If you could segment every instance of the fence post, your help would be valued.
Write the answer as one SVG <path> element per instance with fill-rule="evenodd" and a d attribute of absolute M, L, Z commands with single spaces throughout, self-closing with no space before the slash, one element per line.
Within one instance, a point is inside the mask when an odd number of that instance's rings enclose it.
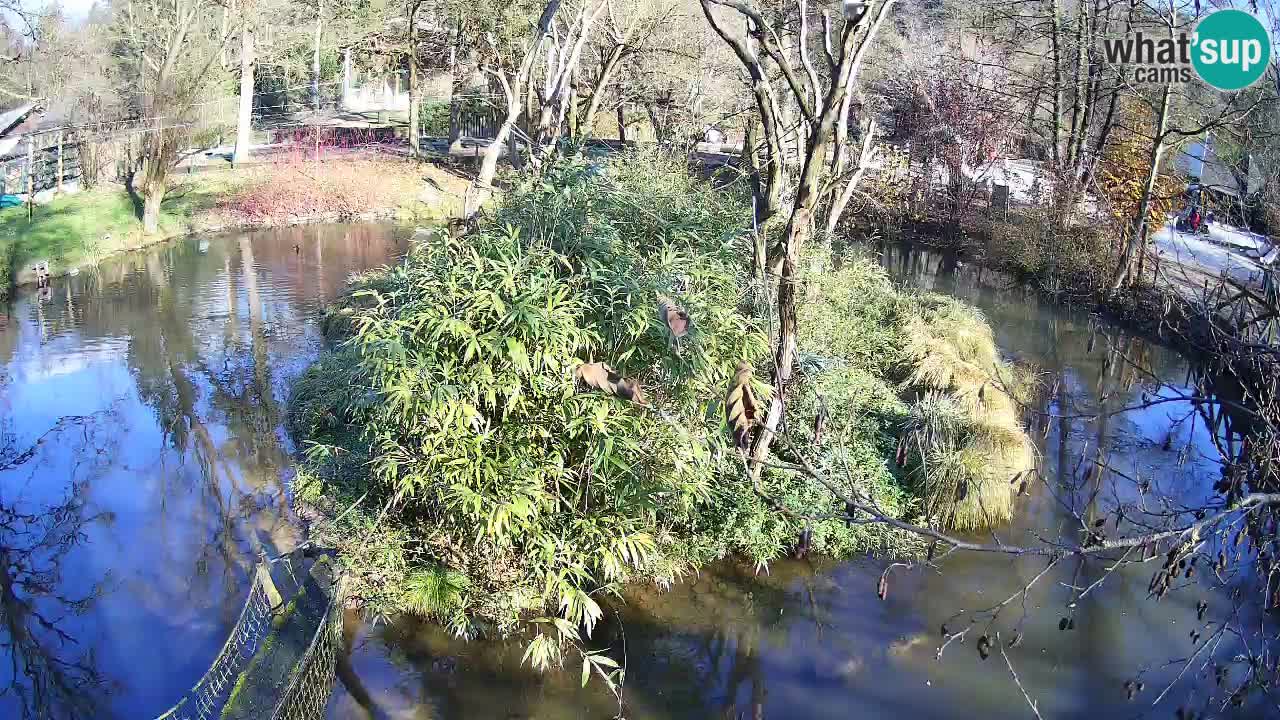
<path fill-rule="evenodd" d="M 27 195 L 29 222 L 33 219 L 34 205 L 34 144 L 32 136 L 28 136 L 27 141 L 26 187 L 27 191 Z"/>
<path fill-rule="evenodd" d="M 59 130 L 57 134 L 57 166 L 56 193 L 61 194 L 63 189 L 64 167 L 64 138 L 63 131 Z"/>
<path fill-rule="evenodd" d="M 270 573 L 269 566 L 264 562 L 259 562 L 256 567 L 256 571 L 259 577 L 268 600 L 273 610 L 278 609 L 283 606 L 283 599 Z"/>

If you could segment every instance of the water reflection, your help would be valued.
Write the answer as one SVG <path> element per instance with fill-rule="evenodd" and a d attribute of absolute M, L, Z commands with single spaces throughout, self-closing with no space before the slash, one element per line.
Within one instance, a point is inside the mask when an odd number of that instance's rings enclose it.
<path fill-rule="evenodd" d="M 112 514 L 89 507 L 84 499 L 100 467 L 95 449 L 109 447 L 110 438 L 103 437 L 94 417 L 68 417 L 40 437 L 33 446 L 19 449 L 9 421 L 0 439 L 0 472 L 8 473 L 11 484 L 0 486 L 0 634 L 7 662 L 0 674 L 0 697 L 11 697 L 23 717 L 90 717 L 111 689 L 91 650 L 78 644 L 68 618 L 92 612 L 100 598 L 110 590 L 110 575 L 89 583 L 68 576 L 63 569 L 64 560 L 83 545 L 91 524 L 112 525 Z M 56 444 L 88 460 L 85 466 L 76 469 L 60 495 L 42 490 L 26 494 L 17 482 L 42 484 L 34 472 L 20 478 L 16 471 L 25 464 L 38 462 L 45 457 L 45 448 Z"/>
<path fill-rule="evenodd" d="M 287 492 L 292 450 L 281 424 L 288 384 L 322 346 L 317 321 L 321 306 L 341 289 L 350 273 L 383 264 L 403 248 L 403 234 L 372 226 L 332 226 L 192 239 L 106 263 L 98 270 L 55 281 L 47 293 L 21 292 L 0 324 L 0 561 L 9 571 L 0 576 L 0 689 L 0 718 L 146 718 L 162 712 L 203 674 L 240 610 L 254 556 L 263 539 L 285 549 L 294 541 Z"/>
<path fill-rule="evenodd" d="M 1217 662 L 1225 666 L 1240 646 L 1229 640 L 1200 653 L 1179 683 L 1158 705 L 1152 702 L 1195 653 L 1196 603 L 1209 602 L 1207 619 L 1268 628 L 1255 605 L 1236 605 L 1224 590 L 1194 580 L 1159 603 L 1148 600 L 1148 583 L 1157 563 L 1121 568 L 1086 593 L 1111 567 L 1101 560 L 1064 559 L 1024 598 L 1016 596 L 992 623 L 939 655 L 940 627 L 958 612 L 992 608 L 1044 571 L 1045 559 L 954 554 L 935 570 L 895 573 L 884 603 L 874 595 L 884 562 L 867 559 L 839 564 L 778 562 L 765 574 L 727 562 L 664 591 L 632 587 L 619 609 L 620 620 L 604 627 L 596 639 L 627 663 L 624 715 L 629 718 L 846 718 L 850 717 L 1025 718 L 1032 712 L 999 653 L 983 661 L 973 647 L 978 632 L 1024 635 L 1007 656 L 1044 718 L 1172 718 L 1180 706 L 1217 717 L 1280 716 L 1280 709 L 1259 696 L 1243 707 L 1206 705 Z M 1043 370 L 1048 388 L 1040 410 L 1072 418 L 1051 422 L 1032 419 L 1047 485 L 1021 501 L 1015 525 L 998 533 L 1003 541 L 1034 543 L 1039 538 L 1073 537 L 1080 520 L 1106 517 L 1120 504 L 1157 503 L 1196 505 L 1211 496 L 1220 472 L 1218 445 L 1231 439 L 1211 410 L 1176 401 L 1119 413 L 1148 398 L 1194 391 L 1194 369 L 1178 355 L 1091 317 L 1041 300 L 1003 276 L 933 255 L 889 246 L 878 258 L 901 283 L 967 299 L 985 312 L 1004 351 Z M 406 618 L 389 626 L 361 627 L 353 639 L 349 670 L 358 678 L 362 704 L 340 689 L 330 706 L 330 718 L 607 718 L 618 713 L 617 703 L 597 681 L 581 689 L 578 667 L 540 677 L 521 664 L 521 641 L 459 643 L 431 625 Z M 1140 676 L 1146 689 L 1131 702 L 1126 698 L 1125 681 Z M 1117 473 L 1089 473 L 1093 459 L 1112 464 Z M 1227 682 L 1245 677 L 1236 666 Z"/>

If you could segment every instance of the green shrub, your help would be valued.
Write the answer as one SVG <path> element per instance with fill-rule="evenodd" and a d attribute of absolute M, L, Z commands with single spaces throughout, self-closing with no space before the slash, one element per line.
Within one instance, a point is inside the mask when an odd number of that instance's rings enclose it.
<path fill-rule="evenodd" d="M 460 238 L 441 233 L 420 240 L 401 264 L 359 277 L 325 317 L 325 332 L 336 344 L 295 385 L 289 422 L 308 452 L 295 486 L 302 510 L 341 520 L 314 523 L 318 541 L 336 545 L 353 571 L 355 598 L 378 611 L 411 611 L 432 617 L 463 634 L 488 628 L 507 632 L 529 617 L 558 637 L 573 639 L 601 616 L 598 598 L 632 580 L 669 581 L 701 564 L 733 554 L 763 565 L 796 548 L 803 536 L 812 551 L 841 557 L 874 549 L 912 553 L 919 541 L 880 524 L 846 524 L 843 500 L 805 475 L 768 469 L 757 491 L 727 439 L 721 398 L 738 362 L 768 364 L 767 320 L 751 315 L 747 227 L 750 212 L 740 196 L 714 190 L 689 174 L 679 159 L 636 152 L 599 164 L 563 159 L 536 176 L 523 176 L 476 230 Z M 918 516 L 918 482 L 891 461 L 911 412 L 907 345 L 913 322 L 948 317 L 949 305 L 900 293 L 874 264 L 850 261 L 837 271 L 807 278 L 801 310 L 801 363 L 788 397 L 788 422 L 777 450 L 783 460 L 797 452 L 893 517 Z M 658 316 L 663 302 L 685 308 L 692 321 L 679 338 Z M 529 651 L 536 662 L 554 662 L 558 643 L 539 633 Z M 608 363 L 614 385 L 578 378 L 585 363 Z M 812 425 L 821 407 L 828 419 L 823 429 Z M 616 390 L 623 378 L 640 392 Z"/>
<path fill-rule="evenodd" d="M 602 170 L 579 162 L 550 169 L 543 181 L 512 193 L 481 230 L 459 240 L 442 233 L 417 245 L 403 264 L 362 278 L 328 316 L 330 335 L 350 338 L 306 372 L 295 388 L 290 420 L 295 432 L 313 442 L 305 495 L 351 502 L 367 492 L 376 501 L 347 516 L 356 528 L 388 500 L 394 504 L 385 534 L 365 524 L 363 538 L 377 537 L 387 557 L 362 557 L 409 583 L 429 567 L 446 567 L 467 576 L 466 610 L 477 619 L 509 629 L 523 611 L 557 611 L 572 623 L 590 627 L 600 610 L 591 592 L 635 577 L 668 575 L 688 566 L 680 539 L 693 533 L 700 508 L 717 501 L 715 478 L 736 473 L 720 427 L 718 401 L 737 361 L 759 359 L 768 348 L 761 326 L 736 310 L 741 274 L 735 247 L 739 215 L 730 197 L 714 194 L 682 174 L 674 178 L 630 172 L 622 162 Z M 640 383 L 644 404 L 581 388 L 574 371 L 583 362 L 606 362 L 620 375 Z M 658 297 L 676 302 L 694 318 L 688 334 L 676 339 L 657 316 Z M 362 588 L 368 602 L 387 608 L 410 606 L 397 588 L 370 582 Z"/>
<path fill-rule="evenodd" d="M 419 119 L 421 135 L 436 137 L 446 137 L 450 134 L 451 111 L 451 104 L 446 101 L 424 103 L 420 106 Z"/>
<path fill-rule="evenodd" d="M 901 498 L 915 496 L 924 519 L 945 528 L 974 531 L 1004 524 L 1012 518 L 1014 491 L 1010 478 L 1035 466 L 1032 446 L 1020 423 L 1020 404 L 1028 402 L 1029 379 L 1000 358 L 990 326 L 979 311 L 952 298 L 933 294 L 911 295 L 895 289 L 883 269 L 868 260 L 843 258 L 840 269 L 806 277 L 806 295 L 799 309 L 800 346 L 821 353 L 800 367 L 805 391 L 789 413 L 797 446 L 813 448 L 814 462 L 832 477 L 848 477 L 872 491 L 873 499 L 898 493 L 895 503 L 881 499 L 881 506 L 912 507 Z M 817 416 L 819 402 L 807 402 L 808 392 L 821 399 L 829 418 L 825 442 L 816 442 L 805 426 Z M 866 463 L 849 463 L 845 456 L 861 457 Z M 884 467 L 889 457 L 896 458 L 894 470 Z"/>

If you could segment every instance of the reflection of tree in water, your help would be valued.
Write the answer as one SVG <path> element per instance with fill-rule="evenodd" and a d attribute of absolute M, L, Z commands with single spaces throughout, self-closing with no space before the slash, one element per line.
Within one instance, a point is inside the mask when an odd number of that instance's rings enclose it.
<path fill-rule="evenodd" d="M 700 579 L 684 592 L 659 593 L 656 589 L 636 588 L 620 609 L 624 627 L 612 629 L 612 647 L 626 647 L 627 663 L 627 715 L 685 718 L 764 719 L 767 694 L 766 672 L 762 660 L 770 645 L 785 645 L 792 622 L 821 623 L 811 612 L 820 604 L 797 602 L 795 580 L 809 580 L 800 564 L 779 564 L 771 575 L 756 574 L 751 568 L 725 562 L 704 570 Z M 802 592 L 813 592 L 806 581 Z"/>
<path fill-rule="evenodd" d="M 66 626 L 70 618 L 88 613 L 105 590 L 105 580 L 96 582 L 81 594 L 67 591 L 61 567 L 68 554 L 87 540 L 86 525 L 111 519 L 108 515 L 92 512 L 85 502 L 89 481 L 73 479 L 64 496 L 47 503 L 0 495 L 0 644 L 4 657 L 0 659 L 0 714 L 17 711 L 16 717 L 46 720 L 106 717 L 103 699 L 110 689 L 95 660 L 93 650 L 79 641 Z M 29 449 L 16 449 L 12 433 L 0 436 L 0 478 L 10 475 L 15 480 L 26 463 L 39 456 L 40 446 L 48 442 L 70 440 L 78 436 L 83 444 L 72 452 L 92 460 L 96 454 L 97 439 L 91 426 L 97 416 L 64 418 Z M 0 482 L 0 494 L 7 487 L 22 487 L 22 482 Z"/>
<path fill-rule="evenodd" d="M 193 577 L 211 580 L 210 568 L 222 568 L 223 609 L 233 610 L 253 560 L 245 550 L 252 543 L 245 523 L 264 509 L 259 493 L 264 491 L 284 507 L 285 493 L 280 485 L 262 487 L 262 479 L 278 477 L 286 457 L 277 440 L 280 414 L 271 392 L 273 377 L 264 322 L 264 301 L 259 292 L 252 246 L 243 242 L 216 246 L 223 256 L 205 261 L 181 255 L 194 253 L 191 245 L 164 256 L 149 255 L 145 271 L 133 279 L 139 286 L 118 301 L 141 304 L 119 312 L 116 321 L 128 325 L 131 339 L 127 360 L 134 376 L 140 399 L 154 410 L 166 446 L 197 463 L 202 514 L 184 525 L 188 532 L 208 531 L 212 534 L 202 540 Z M 167 268 L 180 264 L 195 276 L 192 282 L 172 283 Z M 212 587 L 193 583 L 189 591 L 207 601 Z M 239 312 L 241 297 L 248 306 L 249 322 L 243 328 Z M 219 427 L 224 428 L 228 442 L 219 442 Z M 275 521 L 286 523 L 283 511 Z"/>
<path fill-rule="evenodd" d="M 811 587 L 812 567 L 798 563 L 776 564 L 768 576 L 756 575 L 751 568 L 723 562 L 705 570 L 698 581 L 681 584 L 668 593 L 651 587 L 636 587 L 598 627 L 591 646 L 608 649 L 615 659 L 626 662 L 623 717 L 704 720 L 764 718 L 769 672 L 765 661 L 774 648 L 787 645 L 794 622 L 823 625 L 820 608 L 830 603 L 825 594 L 836 591 L 835 586 Z M 528 638 L 519 637 L 468 642 L 457 640 L 432 622 L 405 617 L 364 637 L 381 647 L 381 654 L 399 669 L 393 690 L 376 671 L 363 678 L 348 657 L 339 661 L 338 677 L 350 697 L 342 707 L 353 717 L 375 720 L 410 718 L 537 717 L 544 718 L 613 717 L 618 711 L 617 701 L 598 680 L 581 687 L 576 655 L 567 653 L 565 670 L 540 674 L 521 660 Z M 352 652 L 358 618 L 348 617 L 347 653 Z"/>

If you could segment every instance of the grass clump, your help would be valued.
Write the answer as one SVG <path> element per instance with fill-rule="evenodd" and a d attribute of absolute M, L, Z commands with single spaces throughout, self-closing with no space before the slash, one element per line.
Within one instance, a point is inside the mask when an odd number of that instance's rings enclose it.
<path fill-rule="evenodd" d="M 806 302 L 800 308 L 801 347 L 818 348 L 828 355 L 803 366 L 806 392 L 821 400 L 793 407 L 801 418 L 816 418 L 819 403 L 841 431 L 817 439 L 811 430 L 796 430 L 798 447 L 812 447 L 831 476 L 879 477 L 872 487 L 888 487 L 890 476 L 906 485 L 923 519 L 950 530 L 975 531 L 1007 523 L 1013 515 L 1014 476 L 1034 468 L 1033 447 L 1020 423 L 1020 407 L 1028 402 L 1031 383 L 1027 375 L 1001 360 L 990 326 L 978 310 L 943 295 L 906 293 L 895 288 L 883 269 L 868 260 L 853 258 L 841 262 L 841 269 L 808 278 Z M 887 457 L 895 457 L 894 470 L 882 468 Z M 862 463 L 849 463 L 845 456 L 863 459 Z"/>
<path fill-rule="evenodd" d="M 1027 373 L 1014 368 L 999 358 L 990 327 L 978 310 L 950 298 L 923 296 L 918 302 L 920 314 L 905 326 L 904 363 L 907 375 L 902 385 L 917 394 L 902 436 L 903 457 L 912 462 L 912 476 L 922 498 L 926 517 L 944 527 L 962 531 L 978 531 L 1005 524 L 1012 518 L 1016 478 L 1035 468 L 1034 448 L 1021 423 L 1021 409 L 1028 401 L 1033 384 Z"/>

